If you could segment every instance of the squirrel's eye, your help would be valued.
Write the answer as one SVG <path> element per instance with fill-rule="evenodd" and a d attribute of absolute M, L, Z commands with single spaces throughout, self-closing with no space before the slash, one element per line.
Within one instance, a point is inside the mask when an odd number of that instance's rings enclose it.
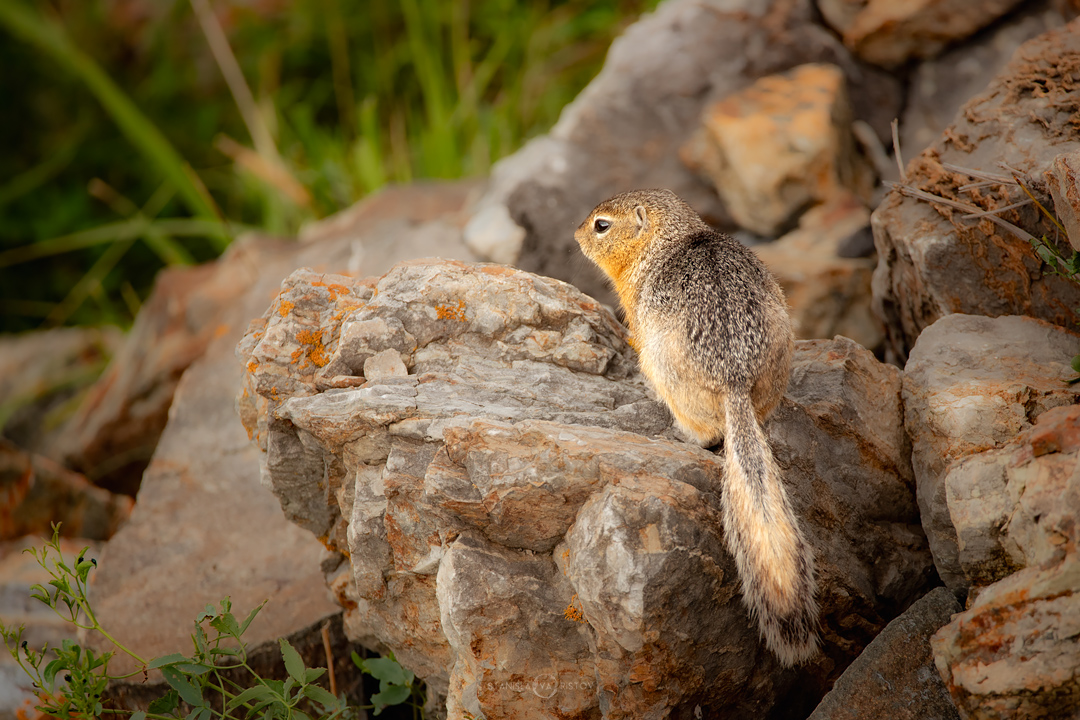
<path fill-rule="evenodd" d="M 594 223 L 594 228 L 596 232 L 601 234 L 606 232 L 610 228 L 612 223 L 608 220 L 603 218 L 597 218 Z"/>

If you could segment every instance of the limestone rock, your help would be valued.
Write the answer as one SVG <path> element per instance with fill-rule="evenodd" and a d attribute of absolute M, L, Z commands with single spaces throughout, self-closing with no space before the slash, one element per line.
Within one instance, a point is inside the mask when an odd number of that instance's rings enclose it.
<path fill-rule="evenodd" d="M 612 304 L 614 298 L 603 276 L 579 256 L 572 231 L 597 203 L 618 192 L 645 187 L 668 187 L 684 198 L 711 223 L 732 230 L 733 220 L 711 187 L 683 165 L 677 151 L 700 125 L 702 110 L 710 100 L 726 97 L 758 79 L 807 63 L 830 63 L 842 68 L 849 82 L 854 116 L 868 121 L 884 139 L 890 121 L 899 111 L 902 96 L 898 82 L 886 73 L 855 61 L 832 33 L 814 22 L 816 11 L 811 0 L 670 0 L 636 22 L 611 46 L 604 69 L 565 110 L 553 130 L 495 165 L 487 191 L 474 209 L 475 225 L 467 229 L 466 238 L 474 247 L 504 244 L 507 250 L 499 256 L 485 251 L 485 259 L 515 260 L 522 269 L 571 282 L 598 300 Z"/>
<path fill-rule="evenodd" d="M 894 68 L 913 58 L 933 57 L 950 43 L 963 40 L 1000 17 L 1019 4 L 1021 0 L 987 0 L 973 4 L 964 0 L 915 0 L 907 2 L 896 2 L 892 0 L 819 0 L 818 6 L 827 22 L 843 36 L 845 44 L 863 59 L 884 67 Z"/>
<path fill-rule="evenodd" d="M 1066 381 L 1073 375 L 1068 364 L 1080 345 L 1080 336 L 1034 318 L 949 315 L 925 330 L 913 349 L 904 374 L 905 425 L 912 439 L 912 458 L 923 522 L 941 579 L 954 591 L 965 591 L 973 581 L 984 582 L 988 574 L 993 580 L 1017 568 L 1012 553 L 992 550 L 998 546 L 998 514 L 1011 511 L 1004 507 L 1002 461 L 989 451 L 1005 446 L 1050 408 L 1075 404 L 1080 396 Z M 981 560 L 969 567 L 973 577 L 966 575 L 958 542 Z M 972 501 L 983 505 L 977 514 L 971 507 Z M 996 559 L 992 568 L 985 554 Z"/>
<path fill-rule="evenodd" d="M 893 720 L 952 720 L 959 717 L 946 688 L 937 672 L 930 646 L 930 637 L 962 609 L 950 591 L 939 587 L 920 599 L 887 626 L 848 668 L 807 720 L 860 720 L 864 718 L 889 718 Z"/>
<path fill-rule="evenodd" d="M 786 672 L 761 645 L 741 603 L 733 562 L 724 549 L 715 491 L 723 463 L 709 451 L 675 440 L 668 415 L 638 373 L 625 331 L 601 305 L 561 282 L 498 266 L 416 260 L 400 264 L 379 279 L 361 281 L 303 270 L 295 272 L 237 349 L 247 369 L 240 416 L 264 454 L 263 477 L 291 516 L 349 559 L 347 565 L 327 568 L 327 580 L 345 611 L 345 627 L 352 639 L 387 650 L 447 696 L 448 717 L 605 718 L 732 712 L 813 706 L 830 682 L 888 620 L 924 592 L 932 562 L 920 529 L 902 417 L 900 373 L 848 339 L 800 343 L 790 392 L 768 429 L 797 511 L 818 554 L 826 652 L 808 667 Z M 377 356 L 408 369 L 408 376 L 372 372 Z"/>
<path fill-rule="evenodd" d="M 838 66 L 823 64 L 806 64 L 782 74 L 760 78 L 750 86 L 713 103 L 704 110 L 701 132 L 681 153 L 684 161 L 711 180 L 737 224 L 758 234 L 772 238 L 793 225 L 799 214 L 812 204 L 829 202 L 854 191 L 869 195 L 869 170 L 855 154 L 845 76 Z"/>
<path fill-rule="evenodd" d="M 873 283 L 875 313 L 884 321 L 892 354 L 902 362 L 921 331 L 939 318 L 950 313 L 1035 316 L 1073 330 L 1080 329 L 1080 316 L 1073 311 L 1080 303 L 1080 286 L 1046 272 L 1029 243 L 985 219 L 974 222 L 962 218 L 963 212 L 892 192 L 874 213 L 872 219 L 879 260 Z M 1001 208 L 1027 197 L 1020 189 L 997 186 L 960 192 L 959 188 L 975 181 L 968 175 L 947 170 L 942 163 L 1001 174 L 1000 162 L 1039 180 L 1059 155 L 1080 150 L 1080 138 L 1074 125 L 1080 88 L 1073 68 L 1080 67 L 1080 19 L 1023 44 L 1006 67 L 985 92 L 966 104 L 944 135 L 907 167 L 909 186 L 983 209 Z M 999 213 L 1000 217 L 1037 236 L 1055 237 L 1055 227 L 1031 205 Z M 1058 244 L 1067 249 L 1064 237 Z"/>
<path fill-rule="evenodd" d="M 129 516 L 133 503 L 130 497 L 113 494 L 88 482 L 85 477 L 73 472 L 46 458 L 21 451 L 10 443 L 0 440 L 0 540 L 11 540 L 24 535 L 49 535 L 53 523 L 62 523 L 61 531 L 65 537 L 78 537 L 96 540 L 107 540 Z"/>
<path fill-rule="evenodd" d="M 870 310 L 872 277 L 875 261 L 870 258 L 841 257 L 840 252 L 848 239 L 868 228 L 870 212 L 852 196 L 845 195 L 828 204 L 816 206 L 801 216 L 798 227 L 776 241 L 753 246 L 753 250 L 779 281 L 785 293 L 796 336 L 803 339 L 829 338 L 839 334 L 850 338 L 867 348 L 874 349 L 880 345 L 884 336 L 879 323 Z"/>
<path fill-rule="evenodd" d="M 1020 717 L 1044 718 L 1073 717 L 1080 702 L 1080 644 L 1075 641 L 1080 632 L 1080 565 L 1074 552 L 1056 568 L 1028 567 L 984 589 L 968 609 L 939 631 L 932 641 L 936 664 L 963 718 L 975 720 L 1003 720 Z M 1075 481 L 1071 501 L 1077 501 Z"/>
<path fill-rule="evenodd" d="M 934 58 L 922 62 L 912 72 L 907 101 L 900 123 L 901 148 L 903 157 L 912 158 L 928 147 L 944 133 L 964 104 L 983 91 L 1004 67 L 1021 44 L 1045 32 L 1065 25 L 1074 13 L 1064 11 L 1063 4 L 1044 0 L 1027 0 L 1013 16 Z"/>

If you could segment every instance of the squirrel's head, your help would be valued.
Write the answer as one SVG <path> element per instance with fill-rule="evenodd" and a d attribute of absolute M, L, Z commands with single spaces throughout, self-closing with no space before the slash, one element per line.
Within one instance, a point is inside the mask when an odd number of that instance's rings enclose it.
<path fill-rule="evenodd" d="M 576 230 L 575 237 L 584 254 L 618 284 L 639 261 L 651 243 L 668 239 L 672 240 L 708 228 L 694 210 L 673 192 L 665 189 L 631 191 L 617 195 L 599 204 Z"/>

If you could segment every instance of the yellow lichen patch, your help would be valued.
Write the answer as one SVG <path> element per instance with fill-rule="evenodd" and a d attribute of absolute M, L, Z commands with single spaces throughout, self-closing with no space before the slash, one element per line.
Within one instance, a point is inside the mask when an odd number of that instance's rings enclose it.
<path fill-rule="evenodd" d="M 456 307 L 446 304 L 441 304 L 436 307 L 438 319 L 445 319 L 456 320 L 461 322 L 465 322 L 465 301 L 459 300 Z"/>
<path fill-rule="evenodd" d="M 293 309 L 294 303 L 287 300 L 283 300 L 279 303 L 278 312 L 282 318 L 286 317 L 289 312 Z"/>
<path fill-rule="evenodd" d="M 254 373 L 258 368 L 258 362 L 253 359 L 247 363 L 246 367 L 249 373 Z"/>
<path fill-rule="evenodd" d="M 310 285 L 317 287 L 325 287 L 329 293 L 331 301 L 336 301 L 339 294 L 340 295 L 346 295 L 350 294 L 350 289 L 346 286 L 340 284 L 330 283 L 329 284 L 321 281 L 313 281 Z"/>
<path fill-rule="evenodd" d="M 296 333 L 296 340 L 303 345 L 302 351 L 313 364 L 319 367 L 322 367 L 329 363 L 330 359 L 323 345 L 323 331 L 301 330 Z M 299 358 L 294 352 L 294 362 Z"/>
<path fill-rule="evenodd" d="M 575 593 L 572 597 L 569 605 L 565 608 L 564 613 L 565 619 L 583 624 L 587 623 L 582 611 L 577 605 L 579 604 L 578 595 Z"/>

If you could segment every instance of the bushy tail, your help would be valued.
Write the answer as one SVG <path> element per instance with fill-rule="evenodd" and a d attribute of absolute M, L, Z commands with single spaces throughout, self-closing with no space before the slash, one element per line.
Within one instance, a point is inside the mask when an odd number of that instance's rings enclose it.
<path fill-rule="evenodd" d="M 812 547 L 805 540 L 791 508 L 767 439 L 755 416 L 749 396 L 729 394 L 726 399 L 725 462 L 726 476 L 721 493 L 727 544 L 736 561 L 746 606 L 758 622 L 760 632 L 770 650 L 786 665 L 791 666 L 809 659 L 817 650 L 818 611 Z"/>

